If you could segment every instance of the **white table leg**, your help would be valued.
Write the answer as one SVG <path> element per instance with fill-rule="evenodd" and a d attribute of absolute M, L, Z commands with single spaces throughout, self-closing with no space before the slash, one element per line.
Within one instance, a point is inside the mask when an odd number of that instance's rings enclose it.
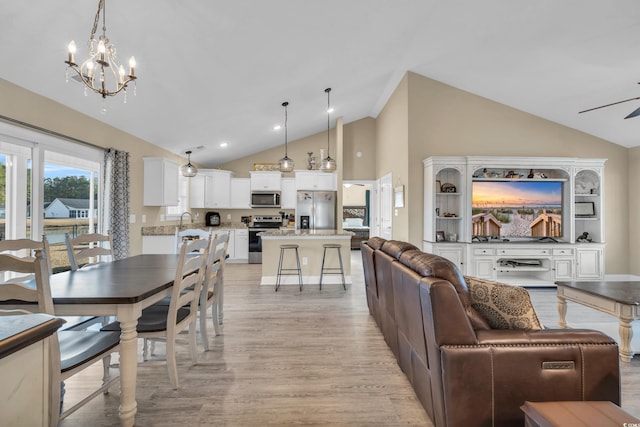
<path fill-rule="evenodd" d="M 141 311 L 137 310 L 130 306 L 119 308 L 117 317 L 121 328 L 120 351 L 120 371 L 121 401 L 119 412 L 122 426 L 131 427 L 135 425 L 135 417 L 137 410 L 137 403 L 135 398 L 137 371 L 137 319 L 141 315 Z"/>
<path fill-rule="evenodd" d="M 566 322 L 567 305 L 566 302 L 565 298 L 562 296 L 558 295 L 557 300 L 558 298 L 559 327 L 562 328 L 567 328 L 568 326 Z"/>
<path fill-rule="evenodd" d="M 631 348 L 631 341 L 633 337 L 633 330 L 631 326 L 632 320 L 620 318 L 619 323 L 619 332 L 621 340 L 621 347 L 619 351 L 621 360 L 625 362 L 631 362 L 634 355 L 634 353 Z"/>

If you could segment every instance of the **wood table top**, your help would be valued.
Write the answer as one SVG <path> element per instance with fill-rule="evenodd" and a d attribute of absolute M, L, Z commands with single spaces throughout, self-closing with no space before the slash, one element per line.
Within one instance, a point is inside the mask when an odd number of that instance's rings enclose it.
<path fill-rule="evenodd" d="M 640 305 L 640 281 L 592 281 L 588 282 L 576 281 L 557 281 L 556 285 L 577 289 L 594 295 L 599 296 L 618 302 L 631 305 Z"/>

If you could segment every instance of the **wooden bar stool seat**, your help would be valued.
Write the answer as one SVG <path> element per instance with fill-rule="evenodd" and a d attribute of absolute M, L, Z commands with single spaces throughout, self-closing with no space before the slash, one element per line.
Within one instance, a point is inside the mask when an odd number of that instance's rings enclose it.
<path fill-rule="evenodd" d="M 280 246 L 280 254 L 278 266 L 276 282 L 275 291 L 278 291 L 281 283 L 282 275 L 298 275 L 299 287 L 300 291 L 302 291 L 303 284 L 302 279 L 302 273 L 301 269 L 298 249 L 300 245 L 294 244 L 284 244 Z M 282 267 L 284 256 L 286 250 L 294 250 L 296 263 L 297 268 L 284 268 Z"/>
<path fill-rule="evenodd" d="M 319 287 L 322 291 L 322 283 L 324 275 L 341 275 L 343 289 L 346 290 L 346 286 L 344 274 L 344 271 L 341 253 L 341 245 L 334 243 L 323 244 L 323 255 Z M 337 253 L 339 262 L 339 267 L 326 267 L 325 264 L 327 249 L 337 249 Z"/>

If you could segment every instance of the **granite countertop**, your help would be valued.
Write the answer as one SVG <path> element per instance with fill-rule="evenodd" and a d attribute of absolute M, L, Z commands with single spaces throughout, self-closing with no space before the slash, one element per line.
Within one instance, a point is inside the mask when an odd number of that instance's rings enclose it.
<path fill-rule="evenodd" d="M 301 238 L 309 237 L 310 238 L 319 237 L 323 238 L 330 237 L 351 237 L 354 233 L 342 230 L 310 230 L 306 229 L 302 230 L 288 229 L 277 229 L 260 232 L 259 234 L 263 239 L 268 238 L 288 237 Z"/>
<path fill-rule="evenodd" d="M 217 229 L 246 229 L 247 225 L 241 222 L 222 222 L 220 226 L 212 227 L 207 226 L 203 223 L 188 223 L 183 226 L 181 230 L 192 229 L 212 230 L 213 232 Z M 171 224 L 173 225 L 152 226 L 142 227 L 141 230 L 142 236 L 161 236 L 174 235 L 178 224 Z"/>

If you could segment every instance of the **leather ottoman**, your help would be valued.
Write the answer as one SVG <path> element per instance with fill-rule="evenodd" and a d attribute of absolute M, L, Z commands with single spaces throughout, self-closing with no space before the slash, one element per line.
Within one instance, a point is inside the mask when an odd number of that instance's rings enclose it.
<path fill-rule="evenodd" d="M 525 414 L 525 427 L 585 427 L 589 426 L 608 427 L 640 427 L 640 420 L 627 413 L 613 403 L 606 401 L 570 401 L 548 402 L 527 402 L 520 408 Z"/>

